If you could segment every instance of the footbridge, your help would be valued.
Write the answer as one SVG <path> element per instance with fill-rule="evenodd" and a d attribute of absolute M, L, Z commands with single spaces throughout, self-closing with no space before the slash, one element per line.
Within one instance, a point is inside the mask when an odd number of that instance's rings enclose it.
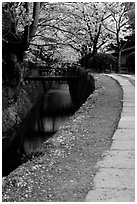
<path fill-rule="evenodd" d="M 68 84 L 70 93 L 74 106 L 75 107 L 79 108 L 81 105 L 86 99 L 94 90 L 95 88 L 95 84 L 94 79 L 91 73 L 87 70 L 78 66 L 79 67 L 74 67 L 63 69 L 51 69 L 43 67 L 40 68 L 34 71 L 36 72 L 31 72 L 28 76 L 24 76 L 24 81 L 42 81 L 43 83 L 46 82 L 59 82 L 64 83 L 64 82 Z"/>
<path fill-rule="evenodd" d="M 58 69 L 60 68 L 53 69 L 42 67 L 34 71 L 30 72 L 31 73 L 27 76 L 24 76 L 24 80 L 27 81 L 66 81 L 81 80 L 79 79 L 83 76 L 80 73 L 80 68 L 74 68 L 76 67 L 64 69 Z"/>

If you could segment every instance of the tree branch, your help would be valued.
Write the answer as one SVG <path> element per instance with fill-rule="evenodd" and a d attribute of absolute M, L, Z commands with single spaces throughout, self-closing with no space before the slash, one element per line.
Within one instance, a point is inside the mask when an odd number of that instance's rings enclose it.
<path fill-rule="evenodd" d="M 115 34 L 116 34 L 116 32 L 110 29 L 106 26 L 105 26 L 103 22 L 103 25 L 105 28 L 107 30 Z"/>
<path fill-rule="evenodd" d="M 40 25 L 43 27 L 49 27 L 54 28 L 61 31 L 72 35 L 73 36 L 77 37 L 80 41 L 82 39 L 80 38 L 75 34 L 77 33 L 74 33 L 68 30 L 66 30 L 62 28 L 60 28 L 56 26 L 48 24 L 49 25 L 45 24 L 47 25 Z"/>
<path fill-rule="evenodd" d="M 103 41 L 98 47 L 97 45 L 97 49 L 98 49 L 103 46 L 106 42 L 107 41 Z"/>

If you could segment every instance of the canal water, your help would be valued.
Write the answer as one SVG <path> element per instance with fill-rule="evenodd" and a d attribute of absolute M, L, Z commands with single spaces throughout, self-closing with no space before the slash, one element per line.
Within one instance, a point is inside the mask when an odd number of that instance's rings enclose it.
<path fill-rule="evenodd" d="M 22 164 L 22 160 L 21 159 L 23 155 L 28 156 L 28 157 L 42 145 L 42 143 L 52 136 L 58 131 L 58 129 L 68 121 L 69 117 L 73 112 L 73 106 L 70 94 L 68 85 L 66 84 L 56 84 L 56 86 L 51 89 L 50 88 L 47 92 L 33 109 L 22 124 L 20 128 L 17 136 L 8 149 L 4 152 L 3 151 L 2 160 L 2 172 L 3 176 L 7 175 L 21 164 Z"/>
<path fill-rule="evenodd" d="M 63 85 L 58 84 L 58 87 L 56 84 L 56 87 L 49 90 L 48 91 L 39 103 L 33 110 L 30 116 L 26 122 L 25 125 L 25 130 L 22 137 L 23 141 L 22 142 L 23 151 L 28 155 L 32 153 L 34 151 L 47 139 L 52 135 L 58 131 L 59 127 L 60 127 L 65 124 L 72 112 L 73 106 L 71 98 L 69 91 L 69 88 L 67 84 L 61 84 Z"/>

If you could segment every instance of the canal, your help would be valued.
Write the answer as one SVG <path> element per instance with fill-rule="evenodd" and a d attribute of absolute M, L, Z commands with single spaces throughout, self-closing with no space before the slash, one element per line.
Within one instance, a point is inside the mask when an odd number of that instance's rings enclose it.
<path fill-rule="evenodd" d="M 32 159 L 37 150 L 44 142 L 55 134 L 59 129 L 62 126 L 68 121 L 70 116 L 74 114 L 77 109 L 82 105 L 87 98 L 94 90 L 94 81 L 93 79 L 90 81 L 82 80 L 79 82 L 74 82 L 70 84 L 64 83 L 55 82 L 53 85 L 37 103 L 28 114 L 18 129 L 17 133 L 14 139 L 8 148 L 3 148 L 2 155 L 2 176 L 6 176 L 20 165 L 29 160 Z"/>
<path fill-rule="evenodd" d="M 42 144 L 45 141 L 50 137 L 54 135 L 62 125 L 66 125 L 65 124 L 68 120 L 70 115 L 72 115 L 73 111 L 73 106 L 69 90 L 69 86 L 66 84 L 56 84 L 55 86 L 48 90 L 46 94 L 40 99 L 36 105 L 32 110 L 26 117 L 18 131 L 18 133 L 9 148 L 2 152 L 2 175 L 5 176 L 9 174 L 12 171 L 24 162 L 24 157 L 26 161 Z"/>

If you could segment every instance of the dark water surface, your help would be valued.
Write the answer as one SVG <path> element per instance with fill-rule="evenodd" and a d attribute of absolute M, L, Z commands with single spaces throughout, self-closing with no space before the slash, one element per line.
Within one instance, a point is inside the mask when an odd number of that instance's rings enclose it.
<path fill-rule="evenodd" d="M 2 159 L 2 172 L 3 176 L 7 175 L 21 164 L 22 164 L 22 159 L 23 155 L 28 156 L 28 157 L 41 146 L 43 142 L 47 140 L 50 137 L 54 135 L 54 133 L 58 131 L 59 127 L 60 127 L 65 124 L 68 120 L 73 111 L 73 106 L 71 98 L 69 91 L 69 88 L 67 84 L 57 84 L 55 88 L 50 89 L 33 109 L 29 115 L 27 117 L 23 123 L 21 127 L 17 136 L 8 149 L 7 148 L 5 152 L 3 152 Z"/>

